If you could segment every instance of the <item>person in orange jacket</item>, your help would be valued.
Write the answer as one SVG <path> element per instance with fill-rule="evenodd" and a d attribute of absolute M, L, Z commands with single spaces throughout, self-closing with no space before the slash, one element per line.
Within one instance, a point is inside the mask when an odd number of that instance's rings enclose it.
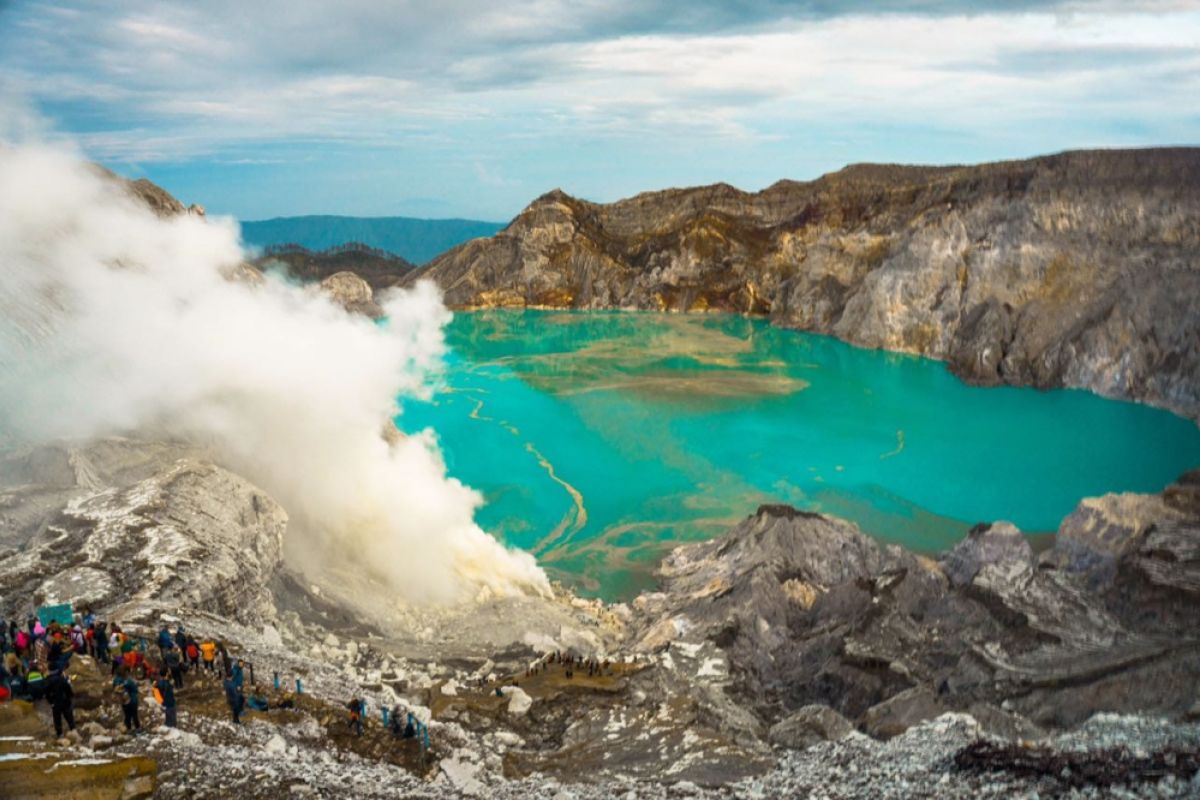
<path fill-rule="evenodd" d="M 205 639 L 199 646 L 202 659 L 207 670 L 213 671 L 217 648 L 215 642 L 210 639 Z"/>

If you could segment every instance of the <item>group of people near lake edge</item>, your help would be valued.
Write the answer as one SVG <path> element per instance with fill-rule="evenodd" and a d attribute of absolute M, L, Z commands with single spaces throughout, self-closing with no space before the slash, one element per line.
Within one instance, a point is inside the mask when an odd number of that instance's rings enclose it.
<path fill-rule="evenodd" d="M 148 683 L 163 713 L 165 727 L 177 726 L 177 690 L 185 688 L 185 673 L 191 670 L 220 680 L 233 724 L 239 724 L 246 708 L 264 713 L 272 708 L 293 708 L 296 702 L 289 694 L 272 706 L 264 690 L 255 684 L 247 698 L 244 660 L 231 657 L 224 643 L 211 637 L 195 638 L 177 624 L 174 631 L 162 624 L 151 646 L 145 637 L 125 632 L 119 625 L 100 620 L 87 608 L 69 623 L 54 621 L 45 624 L 34 614 L 21 625 L 14 619 L 0 623 L 0 701 L 22 699 L 34 702 L 44 700 L 50 705 L 56 736 L 75 728 L 74 692 L 66 671 L 73 655 L 86 655 L 111 668 L 112 685 L 122 708 L 125 729 L 135 736 L 141 732 L 139 705 L 142 680 Z M 525 670 L 525 678 L 542 674 L 552 665 L 561 665 L 567 680 L 585 668 L 589 677 L 612 674 L 612 662 L 557 651 L 545 655 Z M 383 708 L 383 724 L 394 736 L 406 739 L 428 737 L 424 727 L 412 714 L 398 707 L 390 713 Z M 361 737 L 366 719 L 366 702 L 357 694 L 348 704 L 348 728 Z M 481 679 L 481 689 L 488 680 Z"/>
<path fill-rule="evenodd" d="M 100 620 L 87 608 L 69 623 L 53 620 L 45 624 L 34 613 L 21 625 L 16 619 L 0 620 L 0 703 L 14 698 L 35 702 L 44 700 L 50 705 L 56 736 L 75 729 L 73 688 L 66 671 L 74 655 L 86 655 L 111 668 L 113 690 L 122 707 L 125 729 L 135 735 L 141 732 L 139 702 L 142 680 L 148 683 L 162 711 L 166 727 L 177 725 L 177 689 L 185 688 L 184 674 L 190 670 L 221 680 L 233 723 L 238 724 L 246 707 L 263 713 L 273 707 L 290 708 L 296 704 L 289 694 L 272 706 L 265 692 L 256 684 L 247 698 L 245 691 L 245 664 L 242 659 L 231 657 L 224 643 L 212 638 L 194 638 L 178 624 L 173 633 L 165 623 L 156 634 L 157 657 L 145 637 L 126 633 L 119 625 Z"/>

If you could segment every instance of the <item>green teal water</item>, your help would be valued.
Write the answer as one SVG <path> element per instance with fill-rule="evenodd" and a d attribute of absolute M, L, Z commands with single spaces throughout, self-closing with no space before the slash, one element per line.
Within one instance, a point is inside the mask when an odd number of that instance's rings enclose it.
<path fill-rule="evenodd" d="M 442 387 L 429 402 L 405 401 L 399 423 L 404 430 L 435 429 L 451 475 L 485 494 L 478 522 L 506 542 L 533 552 L 551 575 L 587 594 L 622 600 L 653 584 L 651 571 L 666 551 L 679 543 L 716 536 L 766 502 L 784 502 L 849 518 L 876 537 L 928 553 L 950 547 L 974 522 L 1008 519 L 1027 532 L 1052 532 L 1082 497 L 1113 491 L 1158 491 L 1185 470 L 1200 465 L 1200 428 L 1163 410 L 1105 399 L 1083 391 L 969 387 L 933 360 L 852 347 L 831 338 L 774 328 L 761 321 L 730 316 L 689 316 L 620 312 L 487 311 L 457 314 L 446 333 L 452 351 Z"/>

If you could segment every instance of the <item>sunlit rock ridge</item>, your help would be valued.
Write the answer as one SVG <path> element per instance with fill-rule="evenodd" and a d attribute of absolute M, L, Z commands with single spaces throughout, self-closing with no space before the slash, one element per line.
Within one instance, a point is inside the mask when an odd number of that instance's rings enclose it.
<path fill-rule="evenodd" d="M 857 345 L 909 352 L 946 360 L 955 373 L 972 383 L 1077 387 L 1166 407 L 1196 419 L 1200 406 L 1200 148 L 1070 152 L 1027 160 L 968 166 L 854 165 L 810 182 L 782 181 L 753 194 L 724 184 L 646 193 L 610 204 L 595 204 L 555 190 L 535 200 L 497 236 L 464 243 L 402 279 L 404 283 L 430 277 L 441 286 L 451 307 L 627 308 L 684 311 L 723 311 L 767 315 L 775 324 L 834 335 Z"/>

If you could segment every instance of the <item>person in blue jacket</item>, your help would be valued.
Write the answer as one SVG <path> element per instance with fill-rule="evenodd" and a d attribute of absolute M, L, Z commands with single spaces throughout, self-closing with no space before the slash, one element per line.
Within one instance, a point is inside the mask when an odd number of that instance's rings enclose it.
<path fill-rule="evenodd" d="M 233 724 L 240 724 L 240 716 L 244 706 L 245 700 L 240 690 L 240 686 L 234 683 L 233 678 L 227 678 L 223 683 L 226 699 L 231 713 Z"/>
<path fill-rule="evenodd" d="M 157 637 L 157 643 L 160 650 L 160 654 L 165 657 L 167 651 L 174 646 L 174 640 L 167 625 L 163 625 L 160 630 Z"/>

